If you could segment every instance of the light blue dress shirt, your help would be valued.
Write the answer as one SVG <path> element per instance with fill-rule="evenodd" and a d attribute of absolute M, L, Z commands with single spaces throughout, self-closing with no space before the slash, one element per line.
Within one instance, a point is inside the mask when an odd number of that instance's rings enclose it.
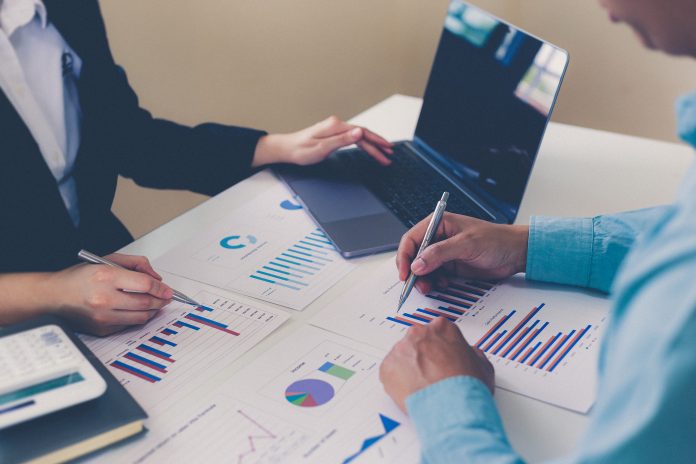
<path fill-rule="evenodd" d="M 611 317 L 600 353 L 598 394 L 587 431 L 571 455 L 561 458 L 559 462 L 626 463 L 696 462 L 696 169 L 695 165 L 689 172 L 673 205 L 619 214 L 580 219 L 533 218 L 530 225 L 527 278 L 611 291 L 613 302 Z M 422 461 L 428 463 L 512 463 L 523 461 L 508 442 L 491 394 L 478 379 L 462 376 L 447 379 L 413 394 L 405 402 L 414 422 L 423 448 Z M 680 136 L 696 148 L 696 93 L 682 98 L 677 105 Z"/>

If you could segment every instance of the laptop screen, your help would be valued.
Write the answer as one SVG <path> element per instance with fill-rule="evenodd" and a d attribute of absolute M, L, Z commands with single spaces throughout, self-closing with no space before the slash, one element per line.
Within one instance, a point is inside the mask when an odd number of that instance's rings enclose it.
<path fill-rule="evenodd" d="M 482 10 L 459 0 L 451 0 L 442 34 L 428 83 L 415 135 L 415 142 L 442 163 L 466 185 L 491 203 L 511 220 L 515 218 L 569 59 L 565 51 L 529 35 Z"/>

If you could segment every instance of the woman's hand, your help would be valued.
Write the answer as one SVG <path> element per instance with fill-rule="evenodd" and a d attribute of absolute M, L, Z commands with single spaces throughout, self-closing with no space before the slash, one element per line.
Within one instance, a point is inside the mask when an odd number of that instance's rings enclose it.
<path fill-rule="evenodd" d="M 54 312 L 68 320 L 77 330 L 101 336 L 116 332 L 128 326 L 144 324 L 154 317 L 161 308 L 170 302 L 173 294 L 172 289 L 162 282 L 162 278 L 154 271 L 146 257 L 112 254 L 107 257 L 127 269 L 121 269 L 103 265 L 80 264 L 52 274 L 47 280 L 47 289 L 55 308 Z"/>
<path fill-rule="evenodd" d="M 308 165 L 317 163 L 323 160 L 336 150 L 349 145 L 355 144 L 371 156 L 379 163 L 386 166 L 391 163 L 389 157 L 393 154 L 392 143 L 365 128 L 349 124 L 334 116 L 332 116 L 308 128 L 289 134 L 272 134 L 262 137 L 258 142 L 252 163 L 253 167 L 277 163 L 286 163 L 302 165 Z"/>

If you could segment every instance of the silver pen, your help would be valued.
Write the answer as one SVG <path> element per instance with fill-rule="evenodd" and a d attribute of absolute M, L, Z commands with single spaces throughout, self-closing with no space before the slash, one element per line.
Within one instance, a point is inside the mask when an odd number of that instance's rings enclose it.
<path fill-rule="evenodd" d="M 449 192 L 443 192 L 441 199 L 437 204 L 426 231 L 422 242 L 414 260 L 418 258 L 421 254 L 430 244 L 434 237 L 446 209 L 447 201 L 449 196 Z M 417 278 L 413 272 L 410 272 L 409 276 L 405 282 L 401 293 L 397 310 L 397 314 L 410 294 Z"/>
<path fill-rule="evenodd" d="M 78 253 L 78 257 L 83 261 L 94 264 L 102 264 L 122 269 L 126 269 L 123 266 L 85 250 L 80 250 Z M 172 299 L 179 302 L 195 306 L 200 306 L 200 304 L 191 298 L 176 290 L 172 289 L 173 293 Z"/>

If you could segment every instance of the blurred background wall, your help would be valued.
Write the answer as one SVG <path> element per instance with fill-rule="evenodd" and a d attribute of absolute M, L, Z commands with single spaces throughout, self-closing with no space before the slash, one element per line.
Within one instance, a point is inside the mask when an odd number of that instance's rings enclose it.
<path fill-rule="evenodd" d="M 125 69 L 144 107 L 156 115 L 187 124 L 211 121 L 262 128 L 271 132 L 297 130 L 333 114 L 346 119 L 392 94 L 422 95 L 449 0 L 354 0 L 350 2 L 310 0 L 100 0 L 114 56 Z M 570 51 L 572 61 L 554 116 L 555 121 L 676 142 L 672 102 L 677 95 L 696 87 L 696 63 L 643 50 L 627 26 L 612 25 L 596 1 L 560 0 L 471 0 L 476 4 Z M 140 188 L 127 179 L 120 179 L 114 209 L 136 238 L 206 199 L 190 192 L 158 191 Z"/>

